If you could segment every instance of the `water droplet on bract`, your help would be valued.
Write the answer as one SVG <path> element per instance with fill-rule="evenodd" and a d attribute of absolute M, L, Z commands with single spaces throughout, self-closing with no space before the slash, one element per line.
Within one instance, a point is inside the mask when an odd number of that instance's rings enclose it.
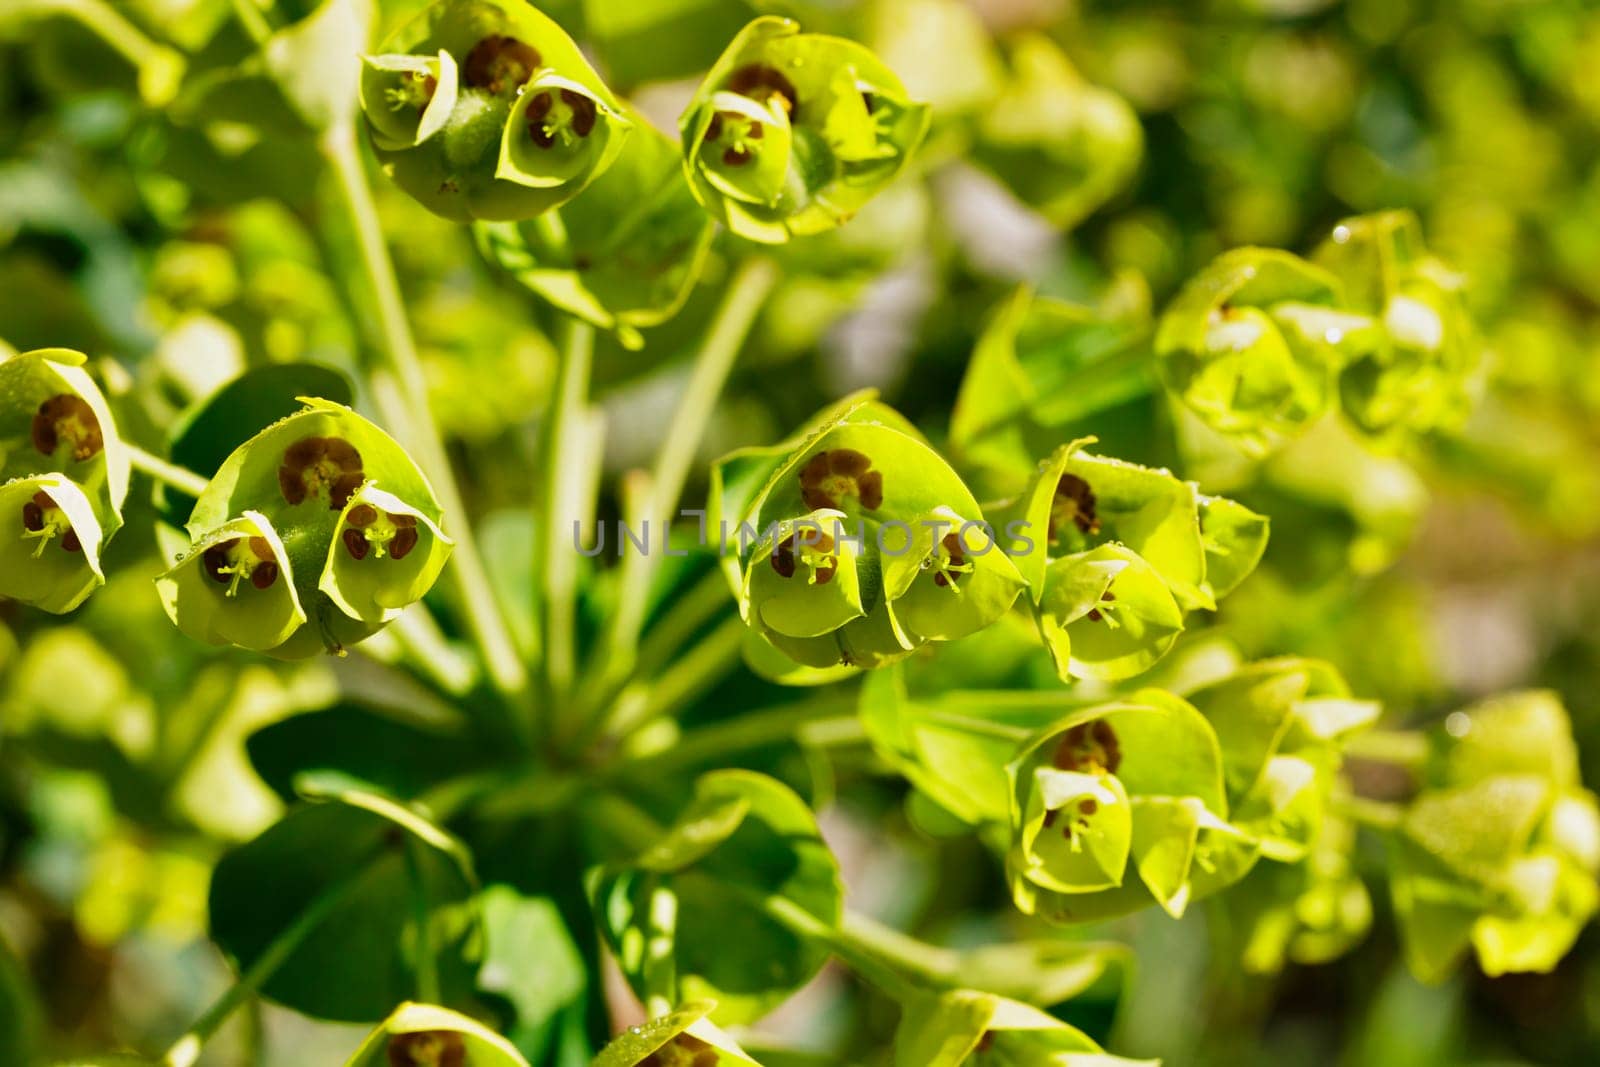
<path fill-rule="evenodd" d="M 933 568 L 933 562 L 931 558 L 924 558 L 920 564 L 920 568 L 925 571 Z"/>
<path fill-rule="evenodd" d="M 1340 225 L 1335 227 L 1332 233 L 1332 240 L 1336 243 L 1344 243 L 1348 241 L 1352 233 L 1346 225 Z"/>
<path fill-rule="evenodd" d="M 1335 328 L 1329 328 L 1324 335 L 1325 341 L 1330 344 L 1339 344 L 1343 339 L 1344 335 L 1342 330 Z"/>
<path fill-rule="evenodd" d="M 1465 712 L 1457 711 L 1447 716 L 1444 724 L 1446 732 L 1454 738 L 1464 738 L 1471 730 L 1471 719 Z"/>

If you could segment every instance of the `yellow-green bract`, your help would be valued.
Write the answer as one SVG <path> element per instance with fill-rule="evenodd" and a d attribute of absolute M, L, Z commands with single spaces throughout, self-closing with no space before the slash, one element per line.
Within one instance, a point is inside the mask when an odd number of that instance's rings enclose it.
<path fill-rule="evenodd" d="M 378 156 L 389 176 L 427 208 L 452 220 L 518 220 L 532 217 L 573 198 L 615 160 L 633 124 L 570 37 L 554 21 L 523 0 L 439 0 L 384 42 L 380 54 L 364 59 L 360 98 Z"/>
<path fill-rule="evenodd" d="M 899 172 L 924 135 L 928 121 L 927 106 L 910 100 L 900 80 L 864 46 L 842 38 L 802 33 L 793 21 L 766 16 L 749 23 L 712 68 L 680 122 L 685 170 L 695 195 L 707 209 L 739 236 L 767 243 L 782 243 L 792 236 L 820 233 L 843 223 Z"/>
<path fill-rule="evenodd" d="M 121 508 L 127 493 L 130 461 L 102 392 L 82 367 L 86 357 L 68 349 L 42 349 L 7 357 L 0 352 L 0 594 L 57 614 L 79 606 L 104 580 L 98 560 L 108 540 L 122 525 Z"/>
<path fill-rule="evenodd" d="M 377 427 L 346 407 L 309 398 L 305 409 L 263 430 L 228 457 L 196 504 L 187 527 L 195 543 L 189 554 L 157 581 L 165 608 L 175 623 L 189 635 L 212 644 L 234 644 L 291 659 L 365 639 L 426 593 L 444 566 L 453 545 L 440 529 L 441 514 L 430 485 L 403 449 Z"/>

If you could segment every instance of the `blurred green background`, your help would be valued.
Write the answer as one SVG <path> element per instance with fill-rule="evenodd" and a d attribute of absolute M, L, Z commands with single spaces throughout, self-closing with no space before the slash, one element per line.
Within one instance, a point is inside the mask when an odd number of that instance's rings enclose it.
<path fill-rule="evenodd" d="M 1260 464 L 1218 446 L 1149 386 L 1073 426 L 1127 459 L 1164 464 L 1274 516 L 1267 563 L 1219 612 L 1217 630 L 1250 657 L 1291 652 L 1328 658 L 1395 723 L 1429 723 L 1478 694 L 1534 684 L 1558 689 L 1572 713 L 1589 785 L 1600 772 L 1600 10 L 1577 0 L 1199 0 L 1187 3 L 948 0 L 627 3 L 561 0 L 540 5 L 593 47 L 607 78 L 668 129 L 702 69 L 751 15 L 772 10 L 869 42 L 935 110 L 934 131 L 912 171 L 843 231 L 781 250 L 786 273 L 707 435 L 706 454 L 775 438 L 828 400 L 868 384 L 940 437 L 972 346 L 995 308 L 1019 283 L 1141 323 L 1214 254 L 1242 243 L 1309 251 L 1342 216 L 1395 207 L 1417 211 L 1433 251 L 1462 273 L 1487 356 L 1466 426 L 1380 452 L 1331 422 Z M 165 622 L 149 579 L 162 568 L 158 501 L 140 501 L 107 560 L 110 585 L 71 618 L 0 609 L 0 1065 L 115 1045 L 160 1048 L 226 984 L 228 968 L 204 935 L 207 874 L 219 851 L 270 823 L 281 803 L 246 763 L 242 740 L 261 724 L 393 681 L 373 656 L 284 667 L 182 641 Z M 184 92 L 154 108 L 140 99 L 139 69 L 75 19 L 21 17 L 0 5 L 0 337 L 17 349 L 65 345 L 88 351 L 141 438 L 161 442 L 184 407 L 249 366 L 306 359 L 353 371 L 361 308 L 335 282 L 346 250 L 316 235 L 327 193 L 313 149 Z M 1127 1055 L 1163 1056 L 1169 1064 L 1600 1062 L 1600 935 L 1591 929 L 1553 974 L 1487 979 L 1468 968 L 1440 987 L 1419 986 L 1400 967 L 1384 894 L 1372 934 L 1342 961 L 1262 976 L 1242 972 L 1219 904 L 1176 922 L 1152 911 L 1085 933 L 1129 940 L 1140 960 L 1126 987 L 1074 1002 L 1067 1014 Z M 439 412 L 507 597 L 517 596 L 530 451 L 552 373 L 554 315 L 483 264 L 466 233 L 381 186 L 382 205 Z M 1019 930 L 993 857 L 975 841 L 930 839 L 906 818 L 903 784 L 845 747 L 824 822 L 858 907 L 955 941 Z M 649 459 L 726 272 L 718 252 L 680 317 L 647 333 L 642 352 L 602 339 L 596 381 L 612 426 L 606 462 L 612 474 Z M 151 38 L 191 55 L 188 89 L 247 49 L 228 0 L 123 0 L 113 6 Z M 837 1063 L 894 1025 L 884 1006 L 845 1000 L 844 978 L 831 970 L 764 1028 Z M 229 1029 L 265 1028 L 278 1065 L 337 1062 L 360 1036 L 267 1007 Z M 1038 145 L 1003 127 L 1032 90 Z M 415 0 L 384 0 L 386 23 L 416 10 Z M 225 1041 L 208 1063 L 235 1063 Z"/>

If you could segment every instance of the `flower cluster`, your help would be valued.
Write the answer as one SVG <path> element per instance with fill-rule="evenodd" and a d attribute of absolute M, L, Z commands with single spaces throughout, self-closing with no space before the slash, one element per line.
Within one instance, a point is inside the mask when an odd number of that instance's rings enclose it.
<path fill-rule="evenodd" d="M 1450 715 L 1435 735 L 1422 791 L 1410 802 L 1398 831 L 1391 886 L 1404 949 L 1413 972 L 1426 979 L 1442 979 L 1471 946 L 1486 974 L 1550 970 L 1565 955 L 1600 903 L 1600 811 L 1594 794 L 1580 784 L 1576 751 L 1567 714 L 1554 693 L 1537 691 L 1506 695 Z"/>
<path fill-rule="evenodd" d="M 360 98 L 376 153 L 394 180 L 428 209 L 453 220 L 518 220 L 536 215 L 575 197 L 614 161 L 633 124 L 564 29 L 523 0 L 440 0 L 385 41 L 383 53 L 364 60 Z"/>
<path fill-rule="evenodd" d="M 1408 213 L 1385 213 L 1342 221 L 1310 262 L 1283 251 L 1247 247 L 1224 253 L 1188 283 L 1162 316 L 1155 340 L 1161 368 L 1169 388 L 1207 425 L 1256 452 L 1300 433 L 1337 405 L 1355 426 L 1373 436 L 1404 430 L 1420 432 L 1453 422 L 1464 412 L 1468 379 L 1475 363 L 1475 351 L 1458 292 L 1460 281 L 1423 248 L 1417 221 Z"/>
<path fill-rule="evenodd" d="M 107 542 L 122 524 L 121 511 L 128 485 L 130 462 L 103 394 L 85 371 L 83 354 L 65 349 L 42 349 L 0 359 L 0 525 L 0 595 L 58 614 L 73 610 L 104 582 L 100 558 Z"/>
<path fill-rule="evenodd" d="M 740 543 L 729 561 L 744 617 L 757 634 L 794 661 L 817 669 L 844 665 L 874 667 L 902 658 L 928 641 L 954 640 L 980 630 L 1005 614 L 1021 592 L 1025 580 L 997 540 L 981 509 L 962 479 L 905 419 L 877 401 L 856 397 L 830 408 L 799 434 L 781 445 L 736 453 L 720 462 L 713 475 L 721 522 Z"/>
<path fill-rule="evenodd" d="M 865 47 L 845 39 L 801 32 L 788 18 L 762 17 L 747 25 L 712 68 L 680 122 L 684 165 L 694 196 L 737 235 L 765 243 L 781 243 L 793 235 L 819 234 L 846 221 L 899 172 L 924 135 L 928 121 L 927 107 L 910 100 L 901 80 Z"/>
<path fill-rule="evenodd" d="M 992 509 L 1011 536 L 1002 541 L 1030 586 L 1036 622 L 1061 678 L 1125 679 L 1143 672 L 1168 652 L 1183 628 L 1187 610 L 1211 609 L 1255 568 L 1265 549 L 1269 522 L 1230 499 L 1207 496 L 1169 472 L 1087 453 L 1084 440 L 1065 445 L 1037 467 L 1027 488 L 1007 503 Z"/>
<path fill-rule="evenodd" d="M 269 427 L 233 451 L 197 502 L 187 525 L 194 547 L 157 582 L 169 617 L 188 635 L 215 645 L 233 644 L 288 659 L 325 649 L 336 650 L 369 636 L 429 590 L 450 554 L 451 542 L 439 529 L 440 511 L 428 482 L 402 448 L 375 426 L 344 406 L 310 398 L 303 410 Z"/>

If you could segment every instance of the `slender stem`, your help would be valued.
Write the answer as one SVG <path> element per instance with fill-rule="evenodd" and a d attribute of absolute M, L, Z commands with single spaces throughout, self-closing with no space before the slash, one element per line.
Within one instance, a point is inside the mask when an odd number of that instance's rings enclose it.
<path fill-rule="evenodd" d="M 132 467 L 146 474 L 155 480 L 195 498 L 199 497 L 209 485 L 209 480 L 197 473 L 163 459 L 137 446 L 126 444 Z"/>
<path fill-rule="evenodd" d="M 702 630 L 710 620 L 733 604 L 733 595 L 728 586 L 728 579 L 719 567 L 713 567 L 685 593 L 675 597 L 673 604 L 650 628 L 641 641 L 637 659 L 637 672 L 646 677 L 651 676 L 672 660 L 691 637 Z"/>
<path fill-rule="evenodd" d="M 1411 770 L 1418 770 L 1427 762 L 1430 747 L 1428 738 L 1424 734 L 1408 731 L 1372 730 L 1352 735 L 1344 744 L 1344 754 L 1350 758 L 1390 764 Z"/>
<path fill-rule="evenodd" d="M 443 691 L 455 697 L 462 697 L 469 693 L 477 679 L 478 671 L 475 661 L 450 645 L 424 602 L 418 601 L 404 610 L 390 625 L 408 664 L 415 670 L 424 675 Z"/>
<path fill-rule="evenodd" d="M 253 42 L 258 45 L 264 43 L 272 34 L 272 28 L 265 15 L 253 0 L 230 0 L 236 18 Z"/>
<path fill-rule="evenodd" d="M 361 264 L 375 300 L 382 356 L 394 374 L 406 408 L 399 420 L 406 425 L 408 441 L 430 479 L 444 510 L 454 517 L 451 532 L 456 542 L 451 567 L 462 612 L 484 657 L 492 683 L 512 704 L 520 701 L 527 688 L 527 675 L 504 618 L 499 614 L 490 582 L 467 518 L 467 512 L 443 444 L 429 411 L 426 379 L 407 320 L 394 268 L 385 242 L 352 127 L 346 123 L 329 130 L 320 144 L 335 178 L 340 200 L 356 237 Z"/>
<path fill-rule="evenodd" d="M 936 986 L 943 984 L 943 977 L 924 960 L 911 955 L 895 956 L 854 929 L 854 920 L 847 914 L 838 926 L 826 923 L 784 896 L 772 895 L 755 900 L 766 914 L 800 936 L 822 944 L 864 978 L 895 999 L 904 1002 L 918 995 L 924 985 Z"/>
<path fill-rule="evenodd" d="M 738 660 L 746 627 L 740 618 L 732 615 L 656 678 L 625 691 L 612 706 L 603 721 L 616 736 L 624 737 L 655 718 L 676 714 L 691 701 L 719 682 Z"/>
<path fill-rule="evenodd" d="M 1359 825 L 1384 833 L 1396 832 L 1404 820 L 1405 808 L 1398 804 L 1345 794 L 1333 796 L 1331 800 L 1333 812 Z"/>
<path fill-rule="evenodd" d="M 418 851 L 423 846 L 414 838 L 408 837 L 405 845 L 407 874 L 412 896 L 413 923 L 415 930 L 415 948 L 414 971 L 416 982 L 416 995 L 423 1003 L 436 1004 L 440 1001 L 440 985 L 430 919 L 431 912 Z"/>
<path fill-rule="evenodd" d="M 716 405 L 737 358 L 761 308 L 778 279 L 778 267 L 769 259 L 754 256 L 742 263 L 729 284 L 700 351 L 653 468 L 648 497 L 642 508 L 643 518 L 662 526 L 662 536 L 676 515 L 684 484 Z M 601 645 L 598 662 L 610 680 L 624 679 L 632 674 L 650 586 L 656 572 L 657 556 L 635 551 L 624 556 L 617 605 Z"/>
<path fill-rule="evenodd" d="M 741 714 L 727 721 L 691 731 L 670 748 L 641 757 L 619 761 L 611 770 L 611 778 L 633 777 L 642 773 L 653 778 L 666 776 L 675 770 L 772 744 L 793 740 L 805 733 L 807 727 L 832 718 L 853 718 L 856 701 L 854 693 L 825 692 L 791 704 Z"/>
<path fill-rule="evenodd" d="M 203 1046 L 239 1007 L 257 995 L 260 989 L 289 958 L 312 931 L 329 917 L 366 873 L 367 867 L 363 864 L 348 876 L 324 889 L 266 948 L 240 977 L 168 1051 L 160 1062 L 166 1067 L 190 1067 L 197 1059 Z"/>
<path fill-rule="evenodd" d="M 553 708 L 562 704 L 571 691 L 576 669 L 575 644 L 575 607 L 577 588 L 577 553 L 572 542 L 574 525 L 582 522 L 581 494 L 585 464 L 591 460 L 582 440 L 593 355 L 594 327 L 572 316 L 564 319 L 557 378 L 544 433 L 543 450 L 544 476 L 543 529 L 538 532 L 542 581 L 544 596 L 544 672 Z"/>
<path fill-rule="evenodd" d="M 75 19 L 140 70 L 140 89 L 149 104 L 165 104 L 184 66 L 183 58 L 177 51 L 151 39 L 110 5 L 99 0 L 7 0 L 5 8 L 0 11 L 0 28 L 13 19 L 19 21 L 43 15 L 62 15 Z"/>

